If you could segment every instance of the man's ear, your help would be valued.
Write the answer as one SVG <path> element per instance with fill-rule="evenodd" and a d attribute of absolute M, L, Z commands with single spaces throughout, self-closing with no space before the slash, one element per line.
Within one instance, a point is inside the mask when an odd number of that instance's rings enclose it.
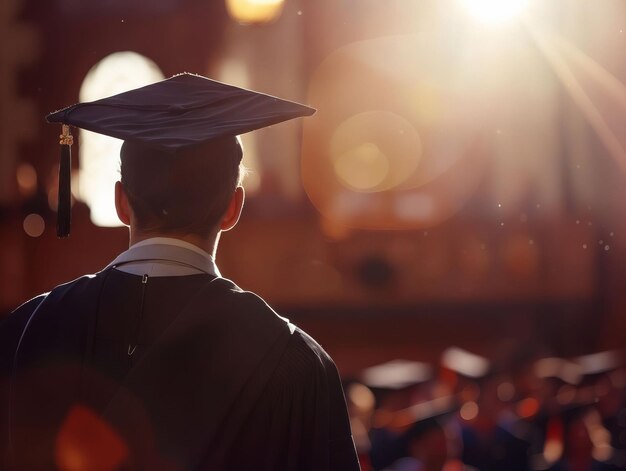
<path fill-rule="evenodd" d="M 117 181 L 115 185 L 115 204 L 116 210 L 118 217 L 123 224 L 129 226 L 131 221 L 131 213 L 129 201 L 123 186 L 121 182 Z"/>
<path fill-rule="evenodd" d="M 241 215 L 242 210 L 245 198 L 245 192 L 243 186 L 237 186 L 220 224 L 220 231 L 227 231 L 233 228 L 237 223 Z"/>

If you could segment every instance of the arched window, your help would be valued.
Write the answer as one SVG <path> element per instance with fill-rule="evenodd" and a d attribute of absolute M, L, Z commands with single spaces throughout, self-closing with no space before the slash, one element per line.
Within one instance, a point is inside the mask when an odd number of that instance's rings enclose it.
<path fill-rule="evenodd" d="M 91 221 L 98 226 L 118 226 L 122 224 L 117 217 L 114 204 L 114 184 L 119 178 L 119 152 L 123 141 L 84 130 L 80 130 L 80 168 L 78 190 L 76 196 L 91 208 Z M 92 67 L 85 77 L 80 90 L 79 98 L 81 102 L 92 101 L 153 83 L 164 78 L 160 69 L 153 61 L 135 52 L 125 51 L 111 54 Z"/>

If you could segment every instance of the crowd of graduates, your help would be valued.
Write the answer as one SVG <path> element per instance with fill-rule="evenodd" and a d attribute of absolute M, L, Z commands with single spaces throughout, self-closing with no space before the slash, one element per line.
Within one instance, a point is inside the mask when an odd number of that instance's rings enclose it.
<path fill-rule="evenodd" d="M 626 373 L 620 352 L 606 351 L 569 359 L 534 355 L 505 361 L 489 360 L 459 348 L 452 347 L 444 351 L 437 367 L 414 361 L 397 360 L 366 369 L 358 378 L 345 384 L 353 432 L 363 471 L 592 471 L 626 469 Z"/>

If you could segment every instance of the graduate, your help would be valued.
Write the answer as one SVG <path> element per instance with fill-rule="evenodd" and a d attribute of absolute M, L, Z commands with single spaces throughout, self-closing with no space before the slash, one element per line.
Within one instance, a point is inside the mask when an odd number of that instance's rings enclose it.
<path fill-rule="evenodd" d="M 122 139 L 120 182 L 115 186 L 115 203 L 120 220 L 130 228 L 130 247 L 101 271 L 64 284 L 21 305 L 0 327 L 0 469 L 39 470 L 284 470 L 346 471 L 359 470 L 339 375 L 333 361 L 311 337 L 271 309 L 262 299 L 221 276 L 214 260 L 221 232 L 235 227 L 244 203 L 240 164 L 244 153 L 237 135 L 315 112 L 306 106 L 185 73 L 157 83 L 97 101 L 70 106 L 48 116 L 49 122 L 62 124 L 58 234 L 69 234 L 70 125 Z"/>

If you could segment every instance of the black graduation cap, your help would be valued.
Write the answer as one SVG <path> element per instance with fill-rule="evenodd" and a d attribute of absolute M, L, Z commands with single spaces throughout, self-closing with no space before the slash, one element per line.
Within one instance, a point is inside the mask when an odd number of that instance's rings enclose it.
<path fill-rule="evenodd" d="M 61 161 L 59 169 L 59 194 L 57 234 L 61 238 L 69 235 L 70 223 L 70 195 L 71 143 L 70 125 L 120 139 L 139 142 L 173 154 L 178 150 L 227 136 L 234 136 L 298 117 L 312 115 L 316 110 L 301 104 L 219 82 L 201 76 L 184 73 L 156 83 L 92 102 L 80 103 L 47 115 L 47 122 L 62 124 L 61 145 Z"/>

